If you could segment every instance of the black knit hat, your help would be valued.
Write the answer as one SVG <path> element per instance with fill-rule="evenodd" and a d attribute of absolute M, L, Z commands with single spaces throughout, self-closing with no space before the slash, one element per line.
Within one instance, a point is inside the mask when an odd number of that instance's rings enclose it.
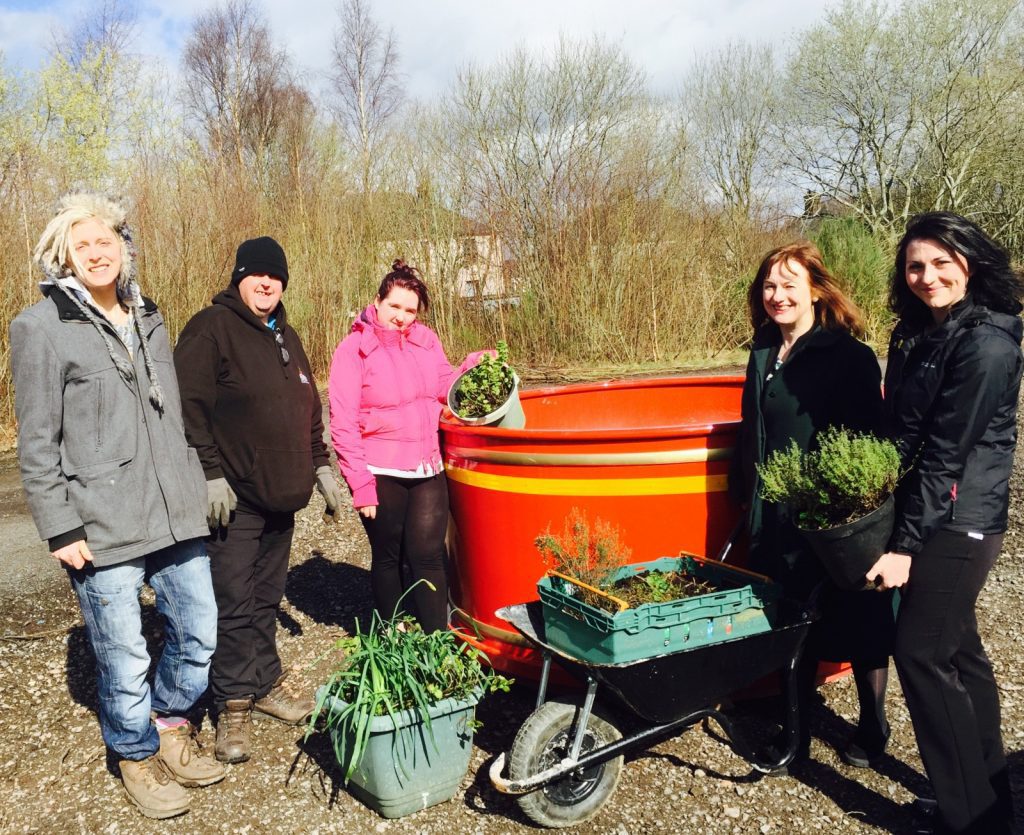
<path fill-rule="evenodd" d="M 257 238 L 244 241 L 237 249 L 235 266 L 231 276 L 231 282 L 236 285 L 248 275 L 267 275 L 281 279 L 283 289 L 287 286 L 289 276 L 286 256 L 282 247 L 272 238 L 267 235 Z"/>

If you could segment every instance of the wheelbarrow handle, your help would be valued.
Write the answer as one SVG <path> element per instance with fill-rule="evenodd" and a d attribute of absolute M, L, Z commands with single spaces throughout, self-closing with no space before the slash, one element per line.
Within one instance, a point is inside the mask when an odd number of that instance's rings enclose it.
<path fill-rule="evenodd" d="M 724 563 L 735 544 L 739 539 L 746 527 L 747 521 L 747 515 L 743 514 L 734 527 L 717 555 L 717 561 Z"/>

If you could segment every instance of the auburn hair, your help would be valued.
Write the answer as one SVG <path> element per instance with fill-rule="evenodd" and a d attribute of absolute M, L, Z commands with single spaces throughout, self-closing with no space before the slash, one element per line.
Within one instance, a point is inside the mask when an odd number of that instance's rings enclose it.
<path fill-rule="evenodd" d="M 769 319 L 763 300 L 763 285 L 776 265 L 786 266 L 792 263 L 802 266 L 808 272 L 812 293 L 818 297 L 814 305 L 815 322 L 825 329 L 846 331 L 857 338 L 864 338 L 864 318 L 859 308 L 842 290 L 837 280 L 825 266 L 821 252 L 816 245 L 808 241 L 798 241 L 771 251 L 764 257 L 748 290 L 748 304 L 750 319 L 755 332 Z"/>

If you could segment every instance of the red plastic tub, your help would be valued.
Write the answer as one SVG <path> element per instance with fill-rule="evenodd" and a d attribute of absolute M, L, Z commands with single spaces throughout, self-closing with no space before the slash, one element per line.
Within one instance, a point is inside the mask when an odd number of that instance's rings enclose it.
<path fill-rule="evenodd" d="M 740 512 L 726 495 L 728 463 L 740 417 L 741 376 L 716 376 L 616 381 L 525 390 L 520 394 L 527 425 L 523 430 L 461 425 L 446 414 L 441 421 L 442 444 L 449 483 L 451 511 L 449 542 L 452 570 L 451 595 L 463 623 L 483 636 L 476 642 L 497 668 L 515 675 L 537 676 L 539 657 L 512 628 L 493 613 L 502 606 L 537 599 L 536 584 L 545 569 L 532 541 L 547 528 L 561 532 L 566 515 L 576 506 L 619 527 L 636 563 L 686 551 L 714 558 L 734 527 Z M 729 562 L 742 564 L 742 554 L 734 553 Z"/>

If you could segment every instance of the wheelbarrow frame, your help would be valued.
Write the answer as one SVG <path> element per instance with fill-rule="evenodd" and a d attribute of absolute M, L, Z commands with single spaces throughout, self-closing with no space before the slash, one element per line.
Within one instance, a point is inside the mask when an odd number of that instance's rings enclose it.
<path fill-rule="evenodd" d="M 524 779 L 514 780 L 503 776 L 507 753 L 501 753 L 490 767 L 489 778 L 497 790 L 508 795 L 524 795 L 645 746 L 657 738 L 670 736 L 704 719 L 714 719 L 736 752 L 761 773 L 769 773 L 790 764 L 799 746 L 799 709 L 797 697 L 797 669 L 814 613 L 790 600 L 781 600 L 774 628 L 767 632 L 619 664 L 600 664 L 582 661 L 545 642 L 542 605 L 539 601 L 505 607 L 496 612 L 541 651 L 543 660 L 536 705 L 537 710 L 545 703 L 552 660 L 587 685 L 568 754 L 559 764 Z M 761 759 L 717 705 L 721 699 L 776 671 L 782 672 L 785 748 L 775 761 Z M 617 703 L 650 725 L 580 756 L 599 685 L 610 691 Z"/>

